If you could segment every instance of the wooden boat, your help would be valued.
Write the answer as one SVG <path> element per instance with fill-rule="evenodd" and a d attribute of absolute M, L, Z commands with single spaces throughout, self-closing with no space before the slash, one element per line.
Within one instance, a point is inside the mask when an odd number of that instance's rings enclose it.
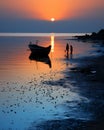
<path fill-rule="evenodd" d="M 45 55 L 36 55 L 33 53 L 31 53 L 29 57 L 30 60 L 33 60 L 37 62 L 42 62 L 49 65 L 50 69 L 51 67 L 51 61 L 48 55 L 44 56 Z"/>
<path fill-rule="evenodd" d="M 49 54 L 51 49 L 51 45 L 47 47 L 37 46 L 39 45 L 33 44 L 29 44 L 28 46 L 33 54 L 34 52 L 36 56 L 37 55 L 48 55 Z"/>

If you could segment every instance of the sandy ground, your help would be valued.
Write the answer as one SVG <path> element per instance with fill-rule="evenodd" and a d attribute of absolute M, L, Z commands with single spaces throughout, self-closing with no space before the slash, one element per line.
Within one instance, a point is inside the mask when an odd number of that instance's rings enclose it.
<path fill-rule="evenodd" d="M 69 71 L 65 72 L 65 77 L 64 81 L 66 81 L 70 79 L 72 85 L 76 87 L 72 90 L 75 92 L 75 91 L 79 93 L 82 96 L 84 96 L 91 100 L 90 101 L 89 104 L 79 104 L 79 107 L 84 109 L 89 112 L 93 114 L 93 119 L 91 120 L 85 120 L 71 119 L 55 120 L 44 122 L 38 126 L 37 125 L 37 130 L 103 130 L 104 128 L 104 56 L 101 56 L 97 57 L 88 57 L 81 59 L 79 59 L 78 64 L 73 68 L 67 70 Z M 34 124 L 33 127 L 29 128 L 29 130 L 33 130 L 34 128 Z"/>

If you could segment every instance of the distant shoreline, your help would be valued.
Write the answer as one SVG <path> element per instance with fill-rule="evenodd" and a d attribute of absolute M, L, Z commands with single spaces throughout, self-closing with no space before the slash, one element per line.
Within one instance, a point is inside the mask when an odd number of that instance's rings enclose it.
<path fill-rule="evenodd" d="M 104 44 L 104 29 L 101 29 L 100 31 L 96 33 L 97 32 L 92 32 L 92 34 L 91 35 L 87 34 L 81 36 L 77 36 L 76 34 L 75 38 L 77 38 L 79 40 L 85 40 L 83 41 L 94 40 L 92 41 L 97 40 L 103 41 Z"/>

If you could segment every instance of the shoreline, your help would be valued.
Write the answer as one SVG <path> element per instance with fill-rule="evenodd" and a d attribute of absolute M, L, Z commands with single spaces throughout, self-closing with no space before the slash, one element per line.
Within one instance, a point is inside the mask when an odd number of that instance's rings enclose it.
<path fill-rule="evenodd" d="M 71 71 L 71 76 L 69 77 L 73 78 L 71 79 L 76 81 L 75 87 L 76 86 L 77 86 L 79 94 L 88 98 L 89 100 L 90 98 L 90 103 L 87 105 L 85 109 L 86 109 L 93 114 L 94 118 L 94 120 L 86 122 L 88 123 L 83 127 L 85 127 L 84 130 L 88 130 L 92 129 L 95 130 L 104 129 L 104 123 L 103 125 L 104 117 L 104 85 L 104 68 L 103 70 L 104 64 L 104 55 L 101 56 L 93 57 L 89 58 L 91 57 L 81 59 L 80 64 L 76 68 L 72 68 Z"/>
<path fill-rule="evenodd" d="M 104 117 L 104 86 L 103 88 L 104 80 L 104 68 L 103 70 L 104 64 L 104 55 L 100 56 L 83 58 L 81 59 L 79 65 L 77 67 L 71 68 L 70 77 L 72 80 L 76 81 L 76 85 L 74 82 L 74 86 L 78 86 L 75 88 L 79 88 L 75 91 L 78 91 L 79 94 L 88 98 L 89 100 L 90 98 L 90 103 L 85 106 L 85 109 L 93 114 L 94 118 L 94 120 L 86 122 L 86 123 L 82 123 L 81 130 L 83 125 L 84 124 L 84 129 L 87 130 L 91 129 L 95 130 L 104 129 L 104 123 L 103 125 Z"/>

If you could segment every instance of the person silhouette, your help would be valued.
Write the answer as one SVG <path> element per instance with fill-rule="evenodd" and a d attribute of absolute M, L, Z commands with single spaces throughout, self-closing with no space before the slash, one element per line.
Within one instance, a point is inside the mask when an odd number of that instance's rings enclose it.
<path fill-rule="evenodd" d="M 68 59 L 69 55 L 69 44 L 67 42 L 66 47 L 66 51 L 65 49 L 66 53 L 66 56 Z"/>
<path fill-rule="evenodd" d="M 73 54 L 73 47 L 74 46 L 70 45 L 70 54 Z"/>
<path fill-rule="evenodd" d="M 69 52 L 69 44 L 67 42 L 66 47 L 66 52 Z"/>

